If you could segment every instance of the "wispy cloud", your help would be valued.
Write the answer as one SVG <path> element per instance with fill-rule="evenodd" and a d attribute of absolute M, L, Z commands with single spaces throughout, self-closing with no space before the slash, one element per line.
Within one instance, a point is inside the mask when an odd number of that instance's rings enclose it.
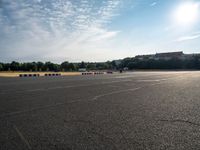
<path fill-rule="evenodd" d="M 185 36 L 180 37 L 175 41 L 180 42 L 191 40 L 194 40 L 200 38 L 200 33 L 196 34 L 187 36 Z"/>
<path fill-rule="evenodd" d="M 62 59 L 67 58 L 76 59 L 74 54 L 78 53 L 83 56 L 87 54 L 86 50 L 94 46 L 93 49 L 95 52 L 95 45 L 100 49 L 107 49 L 103 41 L 113 38 L 120 32 L 118 31 L 113 31 L 108 29 L 107 26 L 113 18 L 118 15 L 118 8 L 122 0 L 105 0 L 101 1 L 85 0 L 78 1 L 70 0 L 36 0 L 30 1 L 22 0 L 18 1 L 8 0 L 3 0 L 0 9 L 0 32 L 1 36 L 0 41 L 0 51 L 2 55 L 0 56 L 2 60 L 8 58 L 12 59 L 17 57 L 19 59 L 30 58 L 31 55 L 33 59 L 40 59 L 40 57 L 46 57 L 46 59 L 52 59 L 56 56 Z M 83 60 L 84 58 L 78 58 Z"/>
<path fill-rule="evenodd" d="M 154 6 L 157 5 L 157 2 L 154 2 L 149 5 L 152 7 Z"/>

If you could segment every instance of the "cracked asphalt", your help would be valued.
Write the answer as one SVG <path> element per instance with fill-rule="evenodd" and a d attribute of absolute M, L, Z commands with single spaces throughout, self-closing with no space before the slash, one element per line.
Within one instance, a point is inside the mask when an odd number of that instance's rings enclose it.
<path fill-rule="evenodd" d="M 196 71 L 192 72 L 166 72 L 136 72 L 110 75 L 82 76 L 47 77 L 31 78 L 0 78 L 0 150 L 96 150 L 163 150 L 161 149 L 177 150 L 200 149 L 200 72 Z"/>

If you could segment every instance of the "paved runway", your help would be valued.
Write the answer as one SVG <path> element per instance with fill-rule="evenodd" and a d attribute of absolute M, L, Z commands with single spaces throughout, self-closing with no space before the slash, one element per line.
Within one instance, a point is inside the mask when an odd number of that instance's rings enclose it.
<path fill-rule="evenodd" d="M 160 150 L 164 149 L 177 150 L 200 149 L 200 72 L 134 72 L 130 73 L 108 75 L 86 76 L 56 77 L 22 78 L 0 78 L 0 150 L 77 150 L 119 150 L 156 149 Z"/>

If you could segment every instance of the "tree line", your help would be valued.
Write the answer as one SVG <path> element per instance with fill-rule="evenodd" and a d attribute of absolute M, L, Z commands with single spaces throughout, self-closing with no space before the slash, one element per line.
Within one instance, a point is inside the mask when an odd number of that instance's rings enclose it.
<path fill-rule="evenodd" d="M 0 71 L 57 71 L 77 71 L 81 68 L 85 68 L 88 70 L 97 70 L 112 69 L 113 67 L 113 66 L 112 62 L 106 61 L 108 62 L 96 63 L 83 62 L 77 63 L 71 63 L 67 61 L 64 62 L 60 64 L 58 64 L 50 62 L 44 62 L 46 63 L 40 62 L 33 62 L 21 63 L 14 61 L 10 62 L 12 63 L 0 63 Z"/>
<path fill-rule="evenodd" d="M 200 69 L 200 57 L 199 55 L 195 55 L 188 59 L 184 59 L 172 58 L 167 60 L 165 59 L 157 59 L 159 60 L 153 59 L 147 59 L 149 58 L 143 59 L 139 59 L 135 57 L 122 59 L 123 60 L 116 60 L 98 63 L 87 62 L 73 63 L 66 61 L 60 64 L 56 64 L 51 62 L 44 62 L 46 63 L 40 62 L 35 62 L 21 63 L 14 61 L 10 63 L 0 63 L 0 71 L 77 71 L 81 68 L 86 68 L 88 71 L 93 70 L 120 70 L 125 69 L 125 68 L 129 70 L 140 69 L 196 69 L 196 70 Z"/>
<path fill-rule="evenodd" d="M 125 68 L 125 67 L 129 69 L 129 70 L 138 69 L 168 69 L 166 70 L 175 69 L 193 69 L 197 70 L 200 69 L 200 56 L 197 55 L 196 57 L 195 55 L 188 59 L 170 58 L 172 59 L 142 59 L 138 59 L 134 57 L 135 58 L 126 58 L 122 60 L 120 68 Z"/>

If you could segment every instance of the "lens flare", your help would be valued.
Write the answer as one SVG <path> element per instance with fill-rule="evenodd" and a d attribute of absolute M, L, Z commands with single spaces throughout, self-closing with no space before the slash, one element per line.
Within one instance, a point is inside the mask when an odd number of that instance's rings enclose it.
<path fill-rule="evenodd" d="M 175 10 L 174 17 L 175 21 L 177 24 L 185 26 L 194 24 L 198 19 L 199 15 L 199 3 L 195 3 L 189 2 L 191 3 L 186 3 L 182 4 L 176 8 L 178 9 Z"/>

